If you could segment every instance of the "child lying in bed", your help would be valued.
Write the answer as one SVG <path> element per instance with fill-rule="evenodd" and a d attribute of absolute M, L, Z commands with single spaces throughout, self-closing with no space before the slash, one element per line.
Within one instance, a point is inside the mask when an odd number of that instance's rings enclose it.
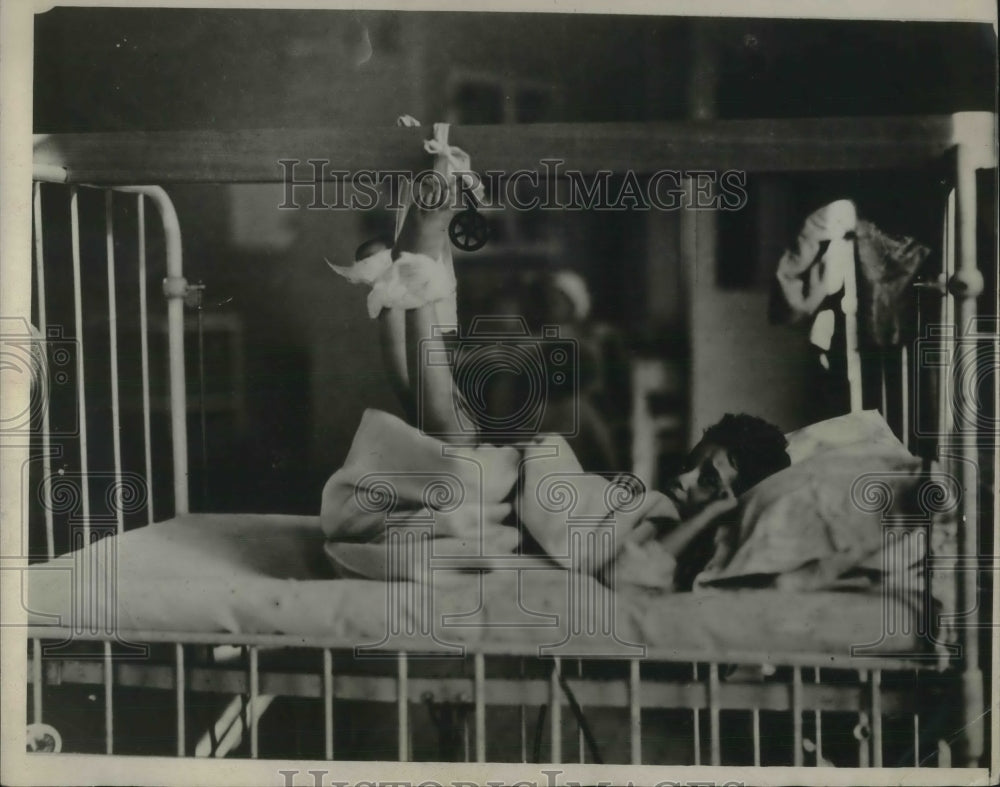
<path fill-rule="evenodd" d="M 353 269 L 336 269 L 349 280 L 372 284 L 368 302 L 370 315 L 379 321 L 383 355 L 391 381 L 411 425 L 445 441 L 469 442 L 468 421 L 460 421 L 461 397 L 449 365 L 424 363 L 430 357 L 448 357 L 449 332 L 439 326 L 456 326 L 455 279 L 449 262 L 441 261 L 448 242 L 446 230 L 452 214 L 448 207 L 431 210 L 420 205 L 441 205 L 440 182 L 436 178 L 428 183 L 429 190 L 411 206 L 396 242 L 376 239 L 360 246 Z M 790 465 L 784 435 L 774 426 L 752 415 L 728 415 L 708 430 L 689 456 L 685 470 L 670 482 L 661 498 L 624 538 L 618 538 L 613 557 L 598 573 L 605 573 L 613 561 L 618 580 L 663 589 L 688 588 L 698 570 L 724 563 L 731 547 L 728 528 L 719 527 L 726 513 L 735 508 L 737 496 L 771 474 Z"/>

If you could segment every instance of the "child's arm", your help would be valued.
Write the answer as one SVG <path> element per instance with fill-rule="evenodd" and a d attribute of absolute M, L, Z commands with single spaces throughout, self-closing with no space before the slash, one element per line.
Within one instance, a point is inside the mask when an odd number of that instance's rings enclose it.
<path fill-rule="evenodd" d="M 728 496 L 711 502 L 690 518 L 682 522 L 664 536 L 658 540 L 661 547 L 675 558 L 693 541 L 695 537 L 718 519 L 724 514 L 736 508 L 737 504 L 736 497 Z"/>
<path fill-rule="evenodd" d="M 614 560 L 623 553 L 627 544 L 640 545 L 652 540 L 658 540 L 661 548 L 675 558 L 693 541 L 695 537 L 724 514 L 736 508 L 737 502 L 735 497 L 729 496 L 711 502 L 690 518 L 679 523 L 662 538 L 656 539 L 660 525 L 655 518 L 648 518 L 628 533 L 624 539 L 616 546 Z"/>

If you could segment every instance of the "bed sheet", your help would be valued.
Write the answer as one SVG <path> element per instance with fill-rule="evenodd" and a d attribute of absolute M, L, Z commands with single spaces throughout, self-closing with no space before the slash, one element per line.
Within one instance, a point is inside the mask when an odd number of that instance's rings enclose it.
<path fill-rule="evenodd" d="M 385 640 L 393 610 L 400 610 L 392 630 L 421 632 L 420 610 L 432 609 L 433 632 L 440 644 L 481 645 L 497 650 L 556 645 L 567 638 L 567 632 L 582 630 L 581 641 L 624 654 L 628 643 L 642 644 L 657 654 L 703 652 L 713 660 L 730 652 L 850 655 L 851 646 L 872 644 L 872 653 L 926 653 L 915 622 L 916 609 L 901 601 L 888 601 L 877 593 L 825 592 L 800 593 L 771 590 L 707 590 L 667 596 L 634 592 L 611 593 L 591 578 L 554 567 L 542 570 L 503 570 L 457 577 L 453 573 L 427 586 L 335 577 L 323 551 L 324 537 L 318 518 L 286 515 L 198 514 L 167 520 L 103 541 L 28 570 L 26 600 L 31 625 L 104 626 L 109 619 L 119 630 L 240 634 L 281 634 L 338 640 L 346 647 L 373 645 Z M 578 613 L 586 605 L 606 604 L 596 632 L 590 634 Z M 895 625 L 887 626 L 887 615 L 895 615 Z"/>

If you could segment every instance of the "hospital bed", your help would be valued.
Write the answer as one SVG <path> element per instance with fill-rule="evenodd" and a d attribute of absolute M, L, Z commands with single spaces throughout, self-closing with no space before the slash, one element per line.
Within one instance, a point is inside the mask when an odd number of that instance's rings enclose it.
<path fill-rule="evenodd" d="M 88 479 L 88 414 L 83 366 L 87 346 L 77 343 L 74 379 L 80 471 L 74 496 L 52 463 L 47 411 L 32 432 L 42 445 L 45 561 L 25 564 L 31 723 L 45 723 L 55 687 L 76 684 L 93 689 L 106 754 L 117 753 L 121 692 L 140 689 L 168 694 L 176 733 L 169 749 L 179 757 L 240 751 L 258 758 L 266 709 L 275 697 L 308 699 L 322 731 L 317 759 L 351 758 L 334 739 L 338 704 L 364 700 L 392 710 L 396 759 L 414 757 L 417 713 L 449 714 L 440 759 L 657 762 L 674 724 L 676 761 L 688 764 L 841 764 L 868 766 L 980 765 L 985 761 L 986 699 L 979 628 L 960 615 L 934 616 L 926 606 L 882 591 L 794 593 L 770 589 L 621 599 L 597 586 L 559 593 L 578 575 L 519 565 L 516 561 L 481 575 L 471 597 L 465 585 L 333 579 L 316 517 L 196 513 L 189 509 L 188 402 L 183 324 L 192 286 L 184 277 L 180 223 L 166 191 L 171 184 L 280 182 L 286 171 L 276 162 L 331 153 L 331 170 L 422 169 L 421 128 L 224 131 L 40 135 L 33 154 L 36 329 L 48 337 L 44 202 L 59 205 L 71 237 L 75 337 L 83 337 L 84 279 L 106 276 L 114 474 Z M 967 113 L 944 117 L 741 120 L 635 124 L 570 124 L 453 128 L 451 141 L 475 153 L 477 169 L 539 169 L 539 161 L 557 152 L 569 168 L 582 171 L 737 169 L 750 172 L 884 171 L 917 168 L 947 183 L 941 203 L 941 273 L 922 287 L 941 299 L 932 320 L 947 328 L 933 337 L 962 374 L 957 346 L 977 338 L 976 300 L 983 287 L 976 247 L 976 172 L 995 167 L 993 114 Z M 976 574 L 954 560 L 979 554 L 980 527 L 976 399 L 957 395 L 948 370 L 932 379 L 938 395 L 937 424 L 920 424 L 915 400 L 927 370 L 901 348 L 897 386 L 882 384 L 881 409 L 901 416 L 903 445 L 922 435 L 923 472 L 956 478 L 960 494 L 933 491 L 923 512 L 928 528 L 951 528 L 958 536 L 950 562 L 926 550 L 926 568 L 953 591 L 956 609 L 983 617 Z M 162 276 L 169 335 L 170 468 L 160 473 L 172 487 L 172 511 L 155 510 L 138 488 L 162 483 L 152 468 L 167 446 L 152 444 L 148 346 L 142 343 L 142 431 L 146 474 L 133 479 L 121 466 L 114 207 L 132 200 L 138 227 L 141 327 L 148 328 L 147 282 Z M 854 282 L 843 299 L 852 412 L 862 411 Z M 80 202 L 103 198 L 107 244 L 94 255 L 80 242 Z M 233 700 L 217 720 L 195 730 L 198 696 Z M 55 556 L 53 517 L 73 518 L 74 550 Z M 104 483 L 113 517 L 91 516 L 92 483 Z M 146 235 L 155 216 L 162 254 L 146 254 Z M 682 210 L 681 225 L 693 228 L 693 212 Z M 601 733 L 600 717 L 619 720 Z"/>

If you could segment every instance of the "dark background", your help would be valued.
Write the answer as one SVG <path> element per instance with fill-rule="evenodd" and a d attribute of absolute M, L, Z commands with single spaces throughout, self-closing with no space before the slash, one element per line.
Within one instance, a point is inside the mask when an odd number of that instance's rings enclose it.
<path fill-rule="evenodd" d="M 713 19 L 545 14 L 58 8 L 35 17 L 34 131 L 47 132 L 390 125 L 399 114 L 469 123 L 633 121 L 710 117 L 782 117 L 928 114 L 995 109 L 996 40 L 991 26 L 965 23 Z M 364 407 L 396 408 L 384 378 L 361 294 L 333 278 L 321 260 L 349 261 L 360 239 L 392 228 L 390 215 L 277 211 L 281 186 L 171 186 L 181 217 L 187 279 L 205 283 L 206 466 L 203 461 L 195 325 L 189 334 L 192 496 L 195 509 L 316 512 L 322 483 L 342 461 Z M 595 318 L 618 331 L 626 348 L 673 363 L 680 385 L 671 406 L 687 425 L 681 443 L 733 406 L 765 415 L 789 431 L 816 416 L 804 371 L 805 336 L 766 320 L 767 288 L 786 234 L 762 235 L 752 227 L 778 196 L 822 192 L 815 184 L 790 180 L 757 189 L 758 203 L 723 233 L 717 270 L 705 273 L 711 290 L 697 314 L 689 314 L 678 249 L 676 216 L 615 213 L 507 217 L 494 226 L 501 239 L 459 266 L 463 301 L 479 309 L 511 276 L 565 267 L 578 271 L 591 284 Z M 58 228 L 66 195 L 46 191 L 50 321 L 70 328 L 69 295 L 68 241 Z M 88 205 L 83 195 L 87 330 L 106 331 L 102 204 Z M 116 197 L 123 325 L 134 315 L 134 204 Z M 87 360 L 93 419 L 107 422 L 106 355 L 99 340 Z M 137 344 L 124 337 L 120 373 L 136 392 Z M 126 464 L 141 470 L 139 432 L 134 422 L 125 430 Z M 92 468 L 110 467 L 110 446 L 94 426 Z M 627 413 L 612 413 L 622 457 L 628 455 Z M 158 272 L 150 273 L 151 309 L 162 309 Z M 900 229 L 919 235 L 924 219 L 912 212 Z M 165 440 L 165 415 L 154 416 L 154 429 Z M 372 57 L 358 65 L 366 34 Z M 160 366 L 154 365 L 154 386 L 164 384 Z M 169 474 L 166 449 L 155 460 Z M 159 238 L 151 228 L 151 264 Z M 74 467 L 73 451 L 66 450 L 66 470 Z M 788 227 L 802 220 L 793 208 Z"/>

